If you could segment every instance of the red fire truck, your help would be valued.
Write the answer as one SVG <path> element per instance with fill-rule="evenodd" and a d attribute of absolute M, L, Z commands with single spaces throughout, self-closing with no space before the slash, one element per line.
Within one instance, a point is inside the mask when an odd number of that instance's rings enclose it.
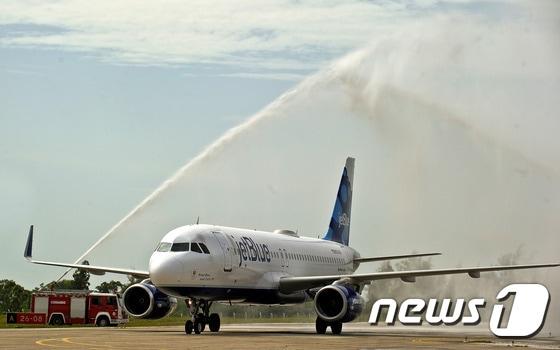
<path fill-rule="evenodd" d="M 31 306 L 31 313 L 28 313 L 20 315 L 16 314 L 16 323 L 28 323 L 24 320 L 29 320 L 31 324 L 35 318 L 34 315 L 44 315 L 43 322 L 53 325 L 74 324 L 94 324 L 98 326 L 105 326 L 116 325 L 128 322 L 128 316 L 121 305 L 120 297 L 116 294 L 108 293 L 99 293 L 87 291 L 44 291 L 32 293 Z"/>

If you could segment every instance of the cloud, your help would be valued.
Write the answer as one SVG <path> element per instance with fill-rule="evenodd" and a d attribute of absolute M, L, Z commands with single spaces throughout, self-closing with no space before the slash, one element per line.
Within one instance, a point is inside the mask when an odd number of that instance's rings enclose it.
<path fill-rule="evenodd" d="M 299 75 L 316 69 L 339 55 L 364 44 L 373 36 L 396 30 L 401 23 L 432 15 L 441 3 L 428 1 L 383 1 L 379 2 L 326 0 L 314 2 L 287 1 L 222 1 L 210 2 L 199 0 L 187 1 L 171 0 L 155 2 L 116 0 L 89 1 L 85 0 L 33 1 L 3 1 L 0 5 L 0 47 L 35 47 L 91 52 L 103 60 L 115 63 L 150 65 L 179 65 L 206 64 L 232 66 L 244 69 L 260 69 L 277 73 L 278 70 L 293 70 L 289 74 Z"/>

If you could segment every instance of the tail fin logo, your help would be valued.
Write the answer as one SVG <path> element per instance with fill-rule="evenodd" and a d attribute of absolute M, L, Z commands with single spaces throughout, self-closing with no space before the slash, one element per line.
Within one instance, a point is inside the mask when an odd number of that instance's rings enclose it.
<path fill-rule="evenodd" d="M 354 168 L 354 158 L 348 157 L 344 168 L 342 174 L 331 218 L 328 229 L 322 239 L 329 240 L 343 244 L 348 246 L 349 240 L 349 235 L 351 216 L 352 194 L 352 187 Z"/>
<path fill-rule="evenodd" d="M 338 217 L 338 227 L 340 228 L 341 226 L 348 227 L 350 224 L 350 217 L 345 213 L 344 213 Z"/>

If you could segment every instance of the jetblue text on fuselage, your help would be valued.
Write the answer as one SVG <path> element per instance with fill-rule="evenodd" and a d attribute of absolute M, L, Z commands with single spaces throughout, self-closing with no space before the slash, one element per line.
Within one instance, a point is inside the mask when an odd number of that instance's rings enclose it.
<path fill-rule="evenodd" d="M 266 244 L 262 244 L 256 243 L 251 238 L 243 236 L 240 240 L 235 242 L 237 246 L 239 253 L 239 265 L 240 267 L 243 261 L 253 261 L 266 262 L 271 263 L 271 256 L 269 248 Z"/>

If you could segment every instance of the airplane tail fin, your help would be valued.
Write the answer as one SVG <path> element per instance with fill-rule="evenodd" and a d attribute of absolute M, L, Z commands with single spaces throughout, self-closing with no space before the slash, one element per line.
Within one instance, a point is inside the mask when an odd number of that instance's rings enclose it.
<path fill-rule="evenodd" d="M 323 239 L 337 242 L 345 245 L 349 245 L 349 236 L 352 200 L 354 167 L 355 159 L 350 157 L 348 157 L 343 171 L 333 211 L 328 230 L 323 237 Z"/>

